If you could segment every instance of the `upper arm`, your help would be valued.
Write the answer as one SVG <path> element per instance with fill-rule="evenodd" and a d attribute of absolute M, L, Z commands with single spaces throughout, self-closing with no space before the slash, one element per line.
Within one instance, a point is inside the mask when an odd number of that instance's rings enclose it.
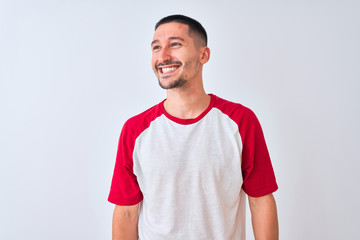
<path fill-rule="evenodd" d="M 116 218 L 126 218 L 130 220 L 136 220 L 138 217 L 139 207 L 139 203 L 137 204 L 128 206 L 122 205 L 115 205 L 114 214 L 114 221 L 115 219 Z"/>
<path fill-rule="evenodd" d="M 135 204 L 135 205 L 126 206 L 116 205 L 114 211 L 113 217 L 112 234 L 112 239 L 115 240 L 122 240 L 126 239 L 127 240 L 131 239 L 133 240 L 138 239 L 138 214 L 139 204 Z"/>
<path fill-rule="evenodd" d="M 263 196 L 272 193 L 278 189 L 275 176 L 270 157 L 265 140 L 265 138 L 259 121 L 254 113 L 250 109 L 246 114 L 248 115 L 239 126 L 239 129 L 243 146 L 241 158 L 241 166 L 243 178 L 243 187 L 242 187 L 246 194 L 255 197 Z"/>
<path fill-rule="evenodd" d="M 119 139 L 118 148 L 117 152 L 115 165 L 108 200 L 110 202 L 119 205 L 133 205 L 139 203 L 143 197 L 139 185 L 137 181 L 137 177 L 134 172 L 133 165 L 133 154 L 135 142 L 137 135 L 131 130 L 134 124 L 133 121 L 127 121 L 124 125 Z"/>
<path fill-rule="evenodd" d="M 269 194 L 264 196 L 258 197 L 249 197 L 249 203 L 251 212 L 253 229 L 255 238 L 260 240 L 264 239 L 269 240 L 278 240 L 279 236 L 277 213 L 275 200 L 272 194 Z"/>
<path fill-rule="evenodd" d="M 272 207 L 276 206 L 275 201 L 273 194 L 269 194 L 264 196 L 258 197 L 254 197 L 248 196 L 249 204 L 249 205 L 251 209 L 260 208 Z"/>

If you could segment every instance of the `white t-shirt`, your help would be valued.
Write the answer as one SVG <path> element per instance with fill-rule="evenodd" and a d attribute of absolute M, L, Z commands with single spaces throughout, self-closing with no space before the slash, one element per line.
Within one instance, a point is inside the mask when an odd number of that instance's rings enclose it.
<path fill-rule="evenodd" d="M 245 193 L 256 198 L 276 191 L 277 186 L 270 159 L 260 124 L 252 111 L 242 105 L 230 102 L 211 94 L 211 101 L 209 106 L 201 115 L 194 119 L 181 119 L 171 116 L 164 110 L 163 102 L 128 120 L 124 125 L 120 138 L 112 184 L 108 201 L 118 205 L 133 205 L 141 202 L 139 214 L 139 240 L 167 240 L 171 239 L 192 240 L 210 239 L 229 240 L 245 240 Z"/>

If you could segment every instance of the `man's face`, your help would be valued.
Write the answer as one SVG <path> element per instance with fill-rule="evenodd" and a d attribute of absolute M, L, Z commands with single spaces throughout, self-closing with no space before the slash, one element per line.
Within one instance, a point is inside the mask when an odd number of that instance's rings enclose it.
<path fill-rule="evenodd" d="M 159 25 L 155 32 L 152 44 L 152 67 L 159 81 L 160 86 L 165 89 L 169 89 L 186 87 L 190 80 L 196 77 L 200 72 L 200 49 L 197 45 L 194 40 L 189 34 L 189 29 L 187 25 L 174 22 Z"/>

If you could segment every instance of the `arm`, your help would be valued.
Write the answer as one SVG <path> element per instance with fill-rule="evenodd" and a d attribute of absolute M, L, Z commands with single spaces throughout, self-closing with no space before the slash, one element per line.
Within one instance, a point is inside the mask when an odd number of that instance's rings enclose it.
<path fill-rule="evenodd" d="M 252 197 L 248 196 L 251 214 L 252 219 L 252 223 L 254 234 L 256 240 L 278 240 L 279 238 L 277 212 L 275 200 L 272 194 L 271 194 L 260 197 Z"/>
<path fill-rule="evenodd" d="M 114 211 L 113 216 L 112 235 L 112 239 L 115 240 L 137 240 L 138 238 L 138 210 L 139 204 L 135 204 L 137 205 L 129 206 L 124 206 L 116 205 Z"/>

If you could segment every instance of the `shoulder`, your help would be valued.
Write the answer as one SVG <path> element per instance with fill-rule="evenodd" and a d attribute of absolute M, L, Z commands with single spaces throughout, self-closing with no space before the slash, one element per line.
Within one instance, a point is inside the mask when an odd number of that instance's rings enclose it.
<path fill-rule="evenodd" d="M 162 103 L 157 104 L 141 113 L 134 116 L 128 119 L 125 123 L 123 127 L 123 132 L 131 132 L 131 135 L 138 135 L 147 128 L 148 128 L 152 121 L 153 121 L 157 118 L 163 114 L 160 105 L 164 102 L 160 102 Z"/>
<path fill-rule="evenodd" d="M 256 119 L 255 113 L 249 108 L 239 103 L 234 102 L 227 100 L 224 99 L 214 95 L 215 101 L 214 108 L 216 108 L 220 110 L 223 114 L 225 114 L 238 124 L 244 121 L 252 120 Z"/>

